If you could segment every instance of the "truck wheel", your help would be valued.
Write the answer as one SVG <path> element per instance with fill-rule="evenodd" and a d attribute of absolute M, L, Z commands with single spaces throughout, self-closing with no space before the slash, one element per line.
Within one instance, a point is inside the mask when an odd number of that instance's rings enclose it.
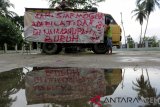
<path fill-rule="evenodd" d="M 105 44 L 101 43 L 97 44 L 94 44 L 92 50 L 94 53 L 99 54 L 105 54 L 108 50 L 107 46 Z"/>
<path fill-rule="evenodd" d="M 59 44 L 51 43 L 44 43 L 42 48 L 44 53 L 49 54 L 58 54 L 61 50 L 61 46 L 57 45 Z"/>

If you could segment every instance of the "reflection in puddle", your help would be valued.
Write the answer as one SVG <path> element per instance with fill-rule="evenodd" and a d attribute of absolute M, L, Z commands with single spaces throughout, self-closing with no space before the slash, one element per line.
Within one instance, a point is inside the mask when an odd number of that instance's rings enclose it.
<path fill-rule="evenodd" d="M 9 95 L 13 95 L 20 91 L 22 89 L 24 89 L 24 78 L 25 76 L 23 72 L 22 73 L 22 68 L 17 68 L 19 69 L 14 69 L 10 71 L 0 73 L 0 107 L 10 107 L 12 104 L 13 103 L 17 100 L 17 97 L 12 97 Z"/>
<path fill-rule="evenodd" d="M 133 69 L 129 68 L 121 69 L 115 69 L 81 68 L 70 68 L 64 67 L 65 68 L 56 67 L 58 68 L 48 67 L 35 67 L 31 68 L 24 68 L 14 69 L 10 71 L 0 73 L 0 107 L 60 107 L 96 107 L 100 106 L 105 107 L 139 107 L 141 104 L 141 107 L 159 107 L 160 100 L 159 99 L 160 87 L 158 81 L 159 81 L 160 73 L 158 69 Z"/>
<path fill-rule="evenodd" d="M 28 104 L 45 103 L 53 103 L 65 106 L 65 105 L 69 105 L 72 107 L 80 107 L 87 106 L 87 102 L 93 97 L 97 96 L 102 96 L 111 95 L 114 91 L 120 82 L 122 78 L 121 77 L 121 69 L 110 70 L 98 69 L 92 68 L 94 69 L 88 68 L 38 68 L 34 67 L 32 72 L 28 72 L 26 76 L 26 80 L 25 84 L 26 88 L 26 94 L 27 102 Z M 114 71 L 115 73 L 116 79 L 113 79 Z"/>

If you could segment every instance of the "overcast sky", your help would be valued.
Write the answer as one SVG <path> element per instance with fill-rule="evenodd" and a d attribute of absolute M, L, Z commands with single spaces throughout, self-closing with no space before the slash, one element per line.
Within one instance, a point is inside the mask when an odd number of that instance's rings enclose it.
<path fill-rule="evenodd" d="M 135 17 L 131 17 L 134 15 L 130 12 L 136 8 L 135 3 L 136 0 L 106 0 L 106 1 L 99 4 L 98 11 L 100 12 L 107 13 L 111 14 L 118 24 L 121 26 L 121 14 L 120 14 L 122 11 L 123 26 L 124 24 L 125 34 L 126 36 L 131 35 L 134 40 L 134 41 L 138 42 L 139 41 L 140 29 L 140 25 L 138 21 L 135 21 Z M 48 1 L 46 0 L 11 0 L 9 1 L 15 5 L 15 8 L 13 9 L 11 9 L 20 15 L 24 15 L 24 13 L 25 7 L 30 8 L 45 8 L 49 7 Z M 158 37 L 159 40 L 160 38 L 160 25 L 158 20 L 160 20 L 160 9 L 156 8 L 156 10 L 153 14 L 152 12 L 150 16 L 149 24 L 146 36 L 152 36 L 154 35 Z M 122 41 L 124 44 L 124 35 L 122 31 Z M 143 28 L 145 28 L 145 21 L 144 24 Z"/>

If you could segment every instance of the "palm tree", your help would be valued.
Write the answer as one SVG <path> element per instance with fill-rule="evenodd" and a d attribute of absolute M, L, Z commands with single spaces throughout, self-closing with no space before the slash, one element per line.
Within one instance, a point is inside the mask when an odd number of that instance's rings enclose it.
<path fill-rule="evenodd" d="M 148 83 L 149 85 L 148 81 L 145 81 L 143 73 L 143 69 L 142 71 L 142 76 L 141 74 L 140 78 L 136 79 L 136 82 L 132 82 L 135 87 L 131 87 L 134 88 L 132 89 L 138 92 L 138 98 L 142 97 L 140 96 L 147 97 L 145 96 L 147 92 Z"/>
<path fill-rule="evenodd" d="M 148 24 L 150 13 L 154 11 L 157 5 L 158 8 L 160 8 L 160 5 L 159 0 L 137 0 L 137 4 L 139 4 L 144 5 L 146 13 L 147 19 L 146 28 L 145 29 L 144 36 L 143 40 L 145 37 L 146 33 L 148 25 Z"/>
<path fill-rule="evenodd" d="M 14 17 L 12 16 L 17 15 L 15 12 L 7 10 L 9 9 L 7 8 L 13 7 L 14 9 L 14 5 L 12 3 L 11 4 L 9 0 L 0 0 L 0 14 L 1 16 L 10 17 Z"/>
<path fill-rule="evenodd" d="M 138 4 L 136 9 L 131 12 L 134 13 L 132 12 L 136 13 L 132 16 L 136 16 L 136 20 L 139 21 L 139 22 L 141 26 L 140 39 L 140 46 L 141 44 L 142 40 L 141 42 L 142 35 L 142 31 L 143 19 L 146 19 L 146 13 L 145 15 L 144 5 L 142 4 Z"/>
<path fill-rule="evenodd" d="M 71 8 L 82 9 L 91 8 L 93 6 L 97 6 L 97 3 L 105 1 L 106 0 L 68 0 L 68 3 Z M 50 6 L 50 7 L 54 7 L 57 5 L 55 4 L 61 2 L 61 0 L 60 0 L 49 0 Z"/>
<path fill-rule="evenodd" d="M 145 80 L 143 72 L 143 68 L 142 70 L 142 73 L 139 79 L 138 77 L 136 80 L 136 82 L 132 82 L 134 86 L 133 88 L 132 86 L 133 90 L 134 90 L 138 92 L 138 98 L 142 98 L 140 97 L 147 98 L 159 98 L 160 96 L 160 94 L 157 94 L 157 92 L 156 88 L 155 88 L 152 86 L 151 85 L 147 69 L 146 68 L 147 80 Z M 154 104 L 150 102 L 147 102 L 149 103 L 144 106 L 145 107 L 159 107 L 160 105 L 158 103 L 154 103 Z"/>

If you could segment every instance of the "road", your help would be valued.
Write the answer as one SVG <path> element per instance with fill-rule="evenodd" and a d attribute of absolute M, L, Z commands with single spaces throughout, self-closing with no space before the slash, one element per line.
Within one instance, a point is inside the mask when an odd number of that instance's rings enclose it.
<path fill-rule="evenodd" d="M 160 64 L 160 51 L 114 51 L 112 55 L 100 54 L 95 54 L 91 52 L 80 53 L 76 53 L 68 54 L 62 53 L 57 55 L 53 55 L 35 54 L 24 54 L 20 53 L 0 54 L 0 72 L 9 70 L 14 68 L 27 67 L 41 66 L 60 67 L 75 67 L 94 68 L 114 68 L 133 67 L 148 68 L 152 67 L 160 68 L 159 66 Z"/>

